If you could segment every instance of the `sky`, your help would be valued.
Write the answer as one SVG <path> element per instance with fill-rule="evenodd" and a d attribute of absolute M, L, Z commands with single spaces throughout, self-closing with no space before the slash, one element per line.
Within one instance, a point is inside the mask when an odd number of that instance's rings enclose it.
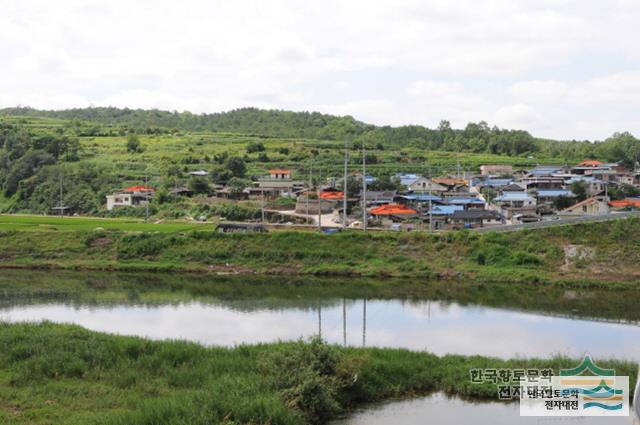
<path fill-rule="evenodd" d="M 419 124 L 434 127 L 444 118 L 457 128 L 482 120 L 500 127 L 526 130 L 539 137 L 600 140 L 622 130 L 640 136 L 640 1 L 636 0 L 250 0 L 152 0 L 54 0 L 3 0 L 0 22 L 0 107 L 25 106 L 48 109 L 94 106 L 143 108 L 212 113 L 248 106 L 349 115 L 366 122 L 381 125 Z"/>

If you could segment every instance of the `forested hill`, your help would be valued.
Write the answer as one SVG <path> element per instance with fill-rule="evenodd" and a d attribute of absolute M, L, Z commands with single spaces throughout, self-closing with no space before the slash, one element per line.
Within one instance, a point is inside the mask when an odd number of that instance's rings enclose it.
<path fill-rule="evenodd" d="M 4 115 L 54 118 L 73 121 L 98 123 L 104 126 L 120 126 L 134 132 L 148 132 L 159 128 L 177 131 L 215 131 L 234 132 L 268 137 L 363 141 L 372 146 L 382 146 L 390 148 L 410 146 L 420 149 L 499 154 L 516 156 L 537 155 L 556 158 L 560 161 L 581 158 L 594 158 L 609 161 L 621 161 L 632 167 L 640 154 L 640 141 L 628 133 L 618 133 L 600 144 L 587 141 L 559 141 L 536 138 L 523 130 L 508 130 L 489 126 L 486 122 L 470 123 L 463 129 L 452 129 L 447 121 L 442 121 L 436 130 L 416 125 L 395 127 L 366 124 L 348 116 L 341 117 L 313 112 L 297 112 L 243 108 L 221 113 L 203 114 L 107 107 L 79 108 L 56 111 L 37 110 L 32 108 L 17 107 L 0 109 L 0 117 Z"/>

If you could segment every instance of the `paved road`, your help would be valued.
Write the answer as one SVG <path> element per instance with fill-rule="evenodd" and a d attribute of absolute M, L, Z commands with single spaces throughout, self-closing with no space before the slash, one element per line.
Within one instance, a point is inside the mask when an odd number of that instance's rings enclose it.
<path fill-rule="evenodd" d="M 605 214 L 601 215 L 591 216 L 567 217 L 556 220 L 543 221 L 530 223 L 476 228 L 472 230 L 480 232 L 487 232 L 494 231 L 499 232 L 516 231 L 526 229 L 536 229 L 557 226 L 588 222 L 599 222 L 634 217 L 640 217 L 640 211 L 634 211 L 630 212 L 618 212 Z"/>

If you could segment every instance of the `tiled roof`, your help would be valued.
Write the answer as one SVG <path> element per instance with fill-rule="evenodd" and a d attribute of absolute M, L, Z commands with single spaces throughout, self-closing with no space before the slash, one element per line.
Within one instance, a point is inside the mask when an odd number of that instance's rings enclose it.
<path fill-rule="evenodd" d="M 123 192 L 153 192 L 154 190 L 153 188 L 140 185 L 136 186 L 131 186 L 124 189 Z"/>
<path fill-rule="evenodd" d="M 387 204 L 371 209 L 370 213 L 374 215 L 391 215 L 416 214 L 417 212 L 416 210 L 409 208 L 399 204 Z"/>
<path fill-rule="evenodd" d="M 587 160 L 580 162 L 577 166 L 583 167 L 588 166 L 586 167 L 591 167 L 603 165 L 603 162 L 596 160 Z"/>
<path fill-rule="evenodd" d="M 342 200 L 344 196 L 343 192 L 337 191 L 339 192 L 323 192 L 319 195 L 321 199 L 330 200 Z"/>

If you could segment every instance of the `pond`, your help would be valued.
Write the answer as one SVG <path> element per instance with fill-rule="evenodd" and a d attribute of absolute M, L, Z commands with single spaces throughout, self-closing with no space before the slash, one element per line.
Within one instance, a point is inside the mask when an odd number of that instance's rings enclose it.
<path fill-rule="evenodd" d="M 398 425 L 422 425 L 428 423 L 443 425 L 458 425 L 462 424 L 485 425 L 556 425 L 630 425 L 634 423 L 631 417 L 608 418 L 600 417 L 563 418 L 557 417 L 519 417 L 519 403 L 479 402 L 466 401 L 456 397 L 451 398 L 439 393 L 427 397 L 415 399 L 382 403 L 357 412 L 345 420 L 333 421 L 332 425 L 385 425 L 391 423 Z"/>
<path fill-rule="evenodd" d="M 92 330 L 160 339 L 183 339 L 210 345 L 232 346 L 237 344 L 291 340 L 319 335 L 330 342 L 355 346 L 398 347 L 444 354 L 484 355 L 504 358 L 546 356 L 561 354 L 578 357 L 588 353 L 596 358 L 601 357 L 640 360 L 640 327 L 637 321 L 638 292 L 627 292 L 620 303 L 608 310 L 601 298 L 618 296 L 613 291 L 593 297 L 594 291 L 555 292 L 546 287 L 535 296 L 528 289 L 497 287 L 500 298 L 489 298 L 485 289 L 474 295 L 475 285 L 458 285 L 455 290 L 443 283 L 425 283 L 417 291 L 415 283 L 298 279 L 285 282 L 283 278 L 236 277 L 220 278 L 198 276 L 118 275 L 114 274 L 9 272 L 3 271 L 0 277 L 0 320 L 12 322 L 45 320 L 77 324 Z"/>

